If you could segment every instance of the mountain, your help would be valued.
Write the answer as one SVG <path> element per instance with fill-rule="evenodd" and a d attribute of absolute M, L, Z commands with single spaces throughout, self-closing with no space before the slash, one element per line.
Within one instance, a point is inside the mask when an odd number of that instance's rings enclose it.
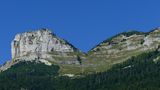
<path fill-rule="evenodd" d="M 133 56 L 136 56 L 141 54 L 145 52 L 153 51 L 160 48 L 160 29 L 158 28 L 157 28 L 149 32 L 145 32 L 131 31 L 121 33 L 114 36 L 102 42 L 95 47 L 91 49 L 88 53 L 84 53 L 65 40 L 58 37 L 48 29 L 41 29 L 36 31 L 26 32 L 21 34 L 17 34 L 12 42 L 11 46 L 12 48 L 12 60 L 3 65 L 0 69 L 2 71 L 6 70 L 12 66 L 20 62 L 21 61 L 33 61 L 45 63 L 47 65 L 58 65 L 60 68 L 59 72 L 63 75 L 79 75 L 83 73 L 90 74 L 88 73 L 103 72 L 109 69 L 115 64 L 121 63 L 125 61 Z"/>
<path fill-rule="evenodd" d="M 114 36 L 102 42 L 96 46 L 86 53 L 81 51 L 65 40 L 58 37 L 48 29 L 42 29 L 35 31 L 28 32 L 17 34 L 11 44 L 12 50 L 12 59 L 0 67 L 0 90 L 118 90 L 160 90 L 160 69 L 160 29 L 157 28 L 149 32 L 145 32 L 131 31 L 121 33 Z"/>
<path fill-rule="evenodd" d="M 59 54 L 62 53 L 61 55 L 68 53 L 72 53 L 77 51 L 79 50 L 74 47 L 74 46 L 70 44 L 66 41 L 57 37 L 56 36 L 56 35 L 52 33 L 52 32 L 46 29 L 43 29 L 38 31 L 32 32 L 28 32 L 20 34 L 17 34 L 15 38 L 12 42 L 12 59 L 21 57 L 25 57 L 26 56 L 28 60 L 29 58 L 35 60 L 33 59 L 40 58 L 51 58 L 51 56 L 47 53 L 50 52 L 55 52 Z"/>
<path fill-rule="evenodd" d="M 146 32 L 130 31 L 121 33 L 110 38 L 97 45 L 97 46 L 90 50 L 88 54 L 88 61 L 85 62 L 88 63 L 93 63 L 93 67 L 91 68 L 95 68 L 96 71 L 107 71 L 105 70 L 111 68 L 114 64 L 121 63 L 125 61 L 133 56 L 136 56 L 142 53 L 150 51 L 154 51 L 154 50 L 159 48 L 160 46 L 160 29 L 158 28 L 155 29 L 149 32 L 144 33 Z M 96 64 L 97 66 L 94 65 Z"/>
<path fill-rule="evenodd" d="M 12 60 L 7 62 L 6 64 L 1 67 L 1 71 L 3 71 L 9 68 L 13 65 L 21 61 L 31 61 L 42 62 L 46 64 L 47 65 L 52 65 L 53 63 L 62 64 L 73 65 L 71 64 L 79 65 L 79 63 L 77 60 L 77 54 L 81 54 L 81 51 L 76 48 L 65 40 L 58 38 L 57 36 L 47 29 L 43 29 L 35 31 L 34 31 L 22 33 L 23 34 L 17 34 L 11 44 L 12 50 L 11 48 L 12 54 Z"/>
<path fill-rule="evenodd" d="M 160 88 L 160 82 L 159 84 L 160 78 L 160 51 L 156 50 L 151 52 L 141 54 L 135 57 L 133 57 L 127 60 L 122 63 L 113 65 L 113 67 L 109 69 L 110 70 L 104 72 L 91 74 L 83 76 L 69 77 L 59 75 L 59 66 L 55 65 L 53 65 L 49 66 L 42 63 L 23 61 L 25 62 L 20 62 L 16 64 L 7 70 L 1 73 L 0 76 L 0 90 L 159 90 Z"/>

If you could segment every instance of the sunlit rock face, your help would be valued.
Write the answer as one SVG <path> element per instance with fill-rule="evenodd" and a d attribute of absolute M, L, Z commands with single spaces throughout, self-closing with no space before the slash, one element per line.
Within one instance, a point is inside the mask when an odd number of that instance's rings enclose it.
<path fill-rule="evenodd" d="M 123 62 L 134 56 L 136 56 L 142 54 L 142 53 L 151 51 L 156 50 L 160 50 L 160 28 L 156 29 L 146 33 L 144 32 L 132 31 L 121 33 L 110 38 L 104 41 L 92 49 L 87 53 L 84 53 L 77 49 L 66 41 L 57 37 L 50 31 L 46 29 L 42 29 L 37 31 L 27 32 L 21 34 L 17 34 L 12 42 L 11 47 L 12 45 L 12 60 L 7 62 L 7 63 L 0 67 L 0 71 L 2 71 L 6 70 L 12 66 L 13 65 L 20 62 L 21 61 L 33 61 L 45 63 L 47 65 L 51 65 L 56 63 L 62 67 L 61 71 L 64 71 L 67 75 L 70 74 L 68 71 L 73 71 L 69 69 L 71 68 L 77 70 L 73 72 L 81 71 L 79 67 L 83 68 L 84 71 L 89 72 L 101 71 L 105 71 L 111 67 L 115 64 Z"/>
<path fill-rule="evenodd" d="M 26 32 L 21 34 L 17 34 L 15 37 L 15 38 L 12 42 L 11 47 L 12 45 L 12 59 L 21 57 L 25 57 L 26 56 L 34 59 L 35 58 L 50 58 L 49 52 L 56 52 L 63 53 L 74 52 L 75 50 L 71 45 L 67 44 L 67 42 L 55 36 L 51 31 L 44 29 L 42 30 L 40 30 L 32 32 Z"/>
<path fill-rule="evenodd" d="M 0 72 L 6 70 L 17 63 L 26 61 L 30 61 L 39 62 L 43 63 L 47 65 L 51 65 L 54 63 L 60 64 L 64 64 L 71 65 L 69 64 L 75 65 L 79 65 L 79 63 L 77 60 L 77 52 L 80 53 L 82 53 L 72 45 L 66 41 L 57 37 L 57 36 L 47 29 L 42 29 L 40 30 L 34 31 L 22 33 L 21 34 L 17 34 L 11 44 L 12 59 L 11 61 L 7 61 L 5 64 L 0 67 Z"/>
<path fill-rule="evenodd" d="M 108 62 L 112 62 L 114 61 L 116 63 L 125 60 L 125 58 L 130 58 L 131 56 L 135 56 L 139 54 L 144 52 L 149 51 L 156 50 L 154 49 L 160 48 L 160 28 L 158 28 L 156 29 L 146 33 L 143 32 L 133 31 L 121 33 L 101 43 L 94 48 L 89 52 L 91 53 L 90 55 L 96 59 L 99 58 L 106 60 L 108 60 Z"/>

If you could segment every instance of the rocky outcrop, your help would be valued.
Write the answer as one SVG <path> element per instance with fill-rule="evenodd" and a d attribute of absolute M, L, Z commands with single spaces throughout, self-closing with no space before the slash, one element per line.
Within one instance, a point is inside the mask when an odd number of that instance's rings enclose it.
<path fill-rule="evenodd" d="M 51 31 L 44 29 L 45 30 L 41 30 L 33 32 L 28 32 L 20 34 L 17 34 L 15 38 L 12 42 L 12 59 L 15 59 L 16 58 L 25 56 L 34 58 L 50 58 L 49 54 L 47 53 L 51 52 L 66 53 L 75 52 L 76 50 L 75 48 L 70 45 L 65 41 L 55 36 Z"/>
<path fill-rule="evenodd" d="M 104 64 L 104 66 L 109 66 L 114 65 L 112 64 L 120 63 L 124 61 L 133 56 L 135 56 L 145 52 L 155 50 L 159 48 L 160 48 L 160 28 L 158 28 L 150 32 L 144 33 L 145 32 L 131 31 L 122 33 L 115 36 L 111 38 L 106 40 L 98 45 L 89 52 L 89 56 L 88 59 L 97 60 L 96 62 L 99 63 L 97 62 L 101 63 L 101 61 L 105 61 L 101 64 L 98 64 L 102 66 L 103 66 L 102 64 Z"/>
<path fill-rule="evenodd" d="M 39 30 L 30 32 L 20 33 L 22 34 L 17 34 L 11 44 L 12 59 L 13 60 L 9 61 L 0 68 L 0 70 L 5 70 L 9 68 L 13 65 L 21 61 L 36 61 L 44 63 L 47 65 L 51 65 L 52 63 L 65 64 L 79 64 L 78 60 L 77 62 L 76 54 L 81 52 L 72 45 L 66 41 L 57 37 L 56 35 L 49 30 L 47 29 L 43 29 Z M 60 61 L 59 59 L 60 57 Z"/>
<path fill-rule="evenodd" d="M 42 29 L 37 31 L 30 32 L 26 32 L 21 34 L 17 34 L 15 38 L 12 42 L 12 60 L 3 65 L 0 69 L 0 71 L 3 71 L 9 68 L 13 65 L 21 61 L 33 61 L 45 63 L 47 65 L 52 65 L 50 64 L 55 63 L 62 66 L 60 71 L 64 73 L 65 74 L 72 74 L 72 72 L 77 73 L 77 72 L 82 73 L 81 71 L 85 72 L 104 71 L 109 68 L 113 65 L 124 61 L 133 56 L 135 56 L 145 52 L 156 50 L 160 50 L 160 28 L 158 28 L 150 32 L 145 33 L 143 32 L 133 31 L 121 33 L 111 38 L 104 41 L 91 50 L 86 54 L 85 54 L 81 52 L 72 45 L 70 44 L 66 41 L 57 37 L 57 36 L 50 31 L 46 29 Z M 70 71 L 71 68 L 75 68 L 71 70 Z"/>

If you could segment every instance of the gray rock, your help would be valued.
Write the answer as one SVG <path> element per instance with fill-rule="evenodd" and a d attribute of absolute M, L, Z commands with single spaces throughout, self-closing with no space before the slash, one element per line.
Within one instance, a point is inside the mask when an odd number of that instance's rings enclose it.
<path fill-rule="evenodd" d="M 74 47 L 73 47 L 70 45 L 66 43 L 67 42 L 57 37 L 53 34 L 52 33 L 51 31 L 47 30 L 40 30 L 38 31 L 32 32 L 28 32 L 20 34 L 17 34 L 15 38 L 12 42 L 11 47 L 12 45 L 12 59 L 14 59 L 20 57 L 26 56 L 30 57 L 34 59 L 35 58 L 48 58 L 50 57 L 48 53 L 51 52 L 59 52 L 64 53 L 73 52 L 75 51 Z"/>
<path fill-rule="evenodd" d="M 133 56 L 135 56 L 141 53 L 154 50 L 160 47 L 160 29 L 159 29 L 146 33 L 137 34 L 137 33 L 126 36 L 124 34 L 120 34 L 107 41 L 101 43 L 91 50 L 89 55 L 95 60 L 99 60 L 100 59 L 109 62 L 110 66 L 113 63 L 119 63 L 125 60 L 123 59 L 125 58 L 127 59 Z"/>
<path fill-rule="evenodd" d="M 17 34 L 11 44 L 12 59 L 11 61 L 7 61 L 5 64 L 0 67 L 0 72 L 6 70 L 17 63 L 23 61 L 31 61 L 39 62 L 43 63 L 47 65 L 52 65 L 51 61 L 52 62 L 53 62 L 61 64 L 61 63 L 68 64 L 77 64 L 77 59 L 75 58 L 76 52 L 80 52 L 80 51 L 66 41 L 57 37 L 57 36 L 47 29 L 41 29 L 41 30 L 29 32 L 26 32 L 21 34 Z M 76 59 L 74 60 L 68 60 L 64 59 L 67 57 L 67 58 L 70 57 Z M 56 58 L 58 57 L 63 57 L 60 62 Z M 68 55 L 68 53 L 75 53 L 75 55 Z"/>

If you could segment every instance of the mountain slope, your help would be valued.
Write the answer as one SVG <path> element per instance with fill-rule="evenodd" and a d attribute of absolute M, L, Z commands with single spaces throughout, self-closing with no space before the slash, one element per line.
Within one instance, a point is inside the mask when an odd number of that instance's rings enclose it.
<path fill-rule="evenodd" d="M 159 49 L 160 43 L 160 29 L 158 28 L 156 29 L 146 33 L 142 32 L 134 31 L 132 31 L 121 33 L 111 38 L 104 41 L 98 45 L 94 48 L 89 51 L 87 59 L 88 59 L 88 61 L 84 61 L 84 63 L 88 63 L 92 64 L 91 67 L 94 68 L 95 71 L 104 71 L 108 69 L 106 68 L 110 68 L 115 64 L 123 62 L 129 58 L 133 56 L 136 56 L 142 53 L 155 50 L 155 49 Z"/>
<path fill-rule="evenodd" d="M 11 66 L 20 62 L 21 61 L 39 61 L 48 65 L 57 64 L 60 68 L 60 72 L 62 75 L 67 74 L 79 75 L 83 73 L 84 74 L 88 74 L 98 72 L 103 72 L 109 69 L 115 64 L 121 63 L 125 61 L 133 56 L 136 56 L 141 54 L 145 52 L 153 51 L 160 48 L 160 29 L 156 27 L 156 29 L 149 32 L 142 32 L 134 31 L 124 32 L 114 36 L 104 41 L 92 49 L 87 53 L 84 53 L 79 50 L 65 40 L 58 38 L 57 36 L 47 29 L 43 29 L 36 31 L 30 32 L 26 32 L 21 34 L 17 34 L 15 38 L 12 42 L 12 60 L 8 62 L 1 67 L 0 66 L 0 71 L 2 71 L 6 70 L 11 67 Z"/>
<path fill-rule="evenodd" d="M 105 72 L 101 73 L 97 73 L 90 75 L 78 77 L 71 78 L 63 76 L 59 76 L 58 73 L 59 67 L 57 66 L 46 66 L 45 64 L 29 62 L 22 62 L 5 71 L 0 74 L 0 89 L 3 90 L 23 90 L 21 89 L 28 90 L 118 90 L 159 90 L 160 88 L 160 82 L 159 84 L 160 78 L 160 61 L 159 56 L 160 58 L 160 52 L 158 50 L 146 53 L 145 53 L 129 59 L 123 63 L 114 65 L 112 68 Z"/>
<path fill-rule="evenodd" d="M 1 73 L 0 74 L 0 90 L 54 90 L 53 86 L 54 84 L 52 80 L 52 78 L 53 78 L 58 75 L 58 73 L 59 67 L 54 65 L 50 66 L 44 64 L 39 62 L 40 63 L 34 62 L 19 62 L 19 63 L 12 66 L 12 67 L 5 71 Z"/>
<path fill-rule="evenodd" d="M 79 65 L 79 63 L 77 60 L 77 54 L 83 54 L 83 53 L 65 40 L 61 39 L 58 37 L 53 33 L 47 29 L 41 29 L 37 31 L 35 31 L 27 32 L 19 34 L 17 34 L 11 44 L 12 50 L 11 48 L 12 54 L 12 60 L 7 62 L 6 63 L 6 64 L 1 67 L 0 70 L 0 71 L 2 70 L 3 71 L 9 68 L 13 65 L 22 61 L 39 61 L 46 64 L 47 65 L 51 65 L 54 63 L 61 65 L 61 64 L 66 65 L 64 64 L 71 65 Z"/>
<path fill-rule="evenodd" d="M 104 41 L 91 50 L 86 54 L 77 49 L 66 41 L 62 39 L 60 39 L 49 31 L 47 30 L 43 30 L 32 32 L 28 32 L 17 35 L 12 43 L 12 60 L 8 62 L 0 67 L 0 90 L 118 90 L 159 90 L 160 88 L 160 41 L 160 30 L 159 28 L 146 33 L 135 31 L 121 33 L 109 39 Z"/>

